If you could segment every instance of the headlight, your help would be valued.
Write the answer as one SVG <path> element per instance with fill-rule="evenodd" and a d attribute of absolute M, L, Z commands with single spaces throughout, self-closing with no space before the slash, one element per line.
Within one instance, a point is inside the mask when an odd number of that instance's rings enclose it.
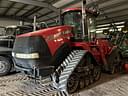
<path fill-rule="evenodd" d="M 39 54 L 37 53 L 24 54 L 22 53 L 16 53 L 15 56 L 16 58 L 29 59 L 38 59 L 39 58 Z M 12 54 L 13 56 L 13 53 Z"/>

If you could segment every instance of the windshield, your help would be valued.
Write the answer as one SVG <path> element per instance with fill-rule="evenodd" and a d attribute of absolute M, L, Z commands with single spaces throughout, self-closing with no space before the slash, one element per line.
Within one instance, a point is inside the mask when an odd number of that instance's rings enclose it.
<path fill-rule="evenodd" d="M 82 20 L 81 22 L 82 18 L 82 14 L 81 11 L 69 11 L 71 12 L 67 12 L 63 14 L 63 19 L 62 17 L 63 21 L 62 19 L 63 23 L 63 25 L 69 25 L 73 27 L 74 31 L 73 32 L 75 35 L 76 38 L 79 34 L 83 33 L 82 32 Z M 76 35 L 77 35 L 77 36 L 76 37 Z"/>
<path fill-rule="evenodd" d="M 70 25 L 74 27 L 76 27 L 77 25 L 77 27 L 81 25 L 81 21 L 82 17 L 81 15 L 81 11 L 71 11 L 73 12 L 68 12 L 64 13 L 63 18 L 63 24 L 66 25 Z"/>

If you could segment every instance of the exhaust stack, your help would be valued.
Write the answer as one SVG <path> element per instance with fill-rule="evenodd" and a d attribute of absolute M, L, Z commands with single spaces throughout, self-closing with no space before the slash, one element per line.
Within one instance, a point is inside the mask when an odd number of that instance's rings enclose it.
<path fill-rule="evenodd" d="M 37 17 L 35 16 L 34 15 L 33 27 L 33 31 L 36 31 L 36 21 Z"/>
<path fill-rule="evenodd" d="M 89 33 L 88 35 L 87 21 L 87 16 L 85 8 L 86 10 L 86 0 L 82 0 L 82 34 L 84 36 L 82 36 L 84 40 L 86 36 L 88 38 Z"/>

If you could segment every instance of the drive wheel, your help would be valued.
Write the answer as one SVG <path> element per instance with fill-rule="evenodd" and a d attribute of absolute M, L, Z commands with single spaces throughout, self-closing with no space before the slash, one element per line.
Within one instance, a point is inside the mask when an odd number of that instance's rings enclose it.
<path fill-rule="evenodd" d="M 89 77 L 90 84 L 93 84 L 94 80 L 94 77 L 92 76 Z"/>
<path fill-rule="evenodd" d="M 68 82 L 67 83 L 67 89 L 69 93 L 73 93 L 77 90 L 79 83 L 78 77 L 74 72 L 69 78 Z"/>
<path fill-rule="evenodd" d="M 85 75 L 84 79 L 86 80 L 84 80 L 85 82 L 85 84 L 83 85 L 87 86 L 93 83 L 94 81 L 93 73 L 94 65 L 92 56 L 90 54 L 86 54 L 83 59 L 82 59 L 80 63 L 81 69 L 83 68 L 85 69 L 83 71 Z M 84 67 L 85 67 L 86 68 L 84 68 Z"/>
<path fill-rule="evenodd" d="M 121 57 L 120 56 L 119 51 L 120 50 L 117 49 L 113 50 L 113 51 L 109 56 L 108 61 L 109 69 L 109 73 L 112 74 L 117 73 L 119 70 L 120 65 L 121 67 Z"/>
<path fill-rule="evenodd" d="M 96 76 L 98 76 L 101 71 L 100 70 L 94 71 L 95 66 L 94 63 L 93 57 L 89 54 L 85 54 L 85 55 L 81 60 L 79 66 L 78 66 L 79 68 L 78 72 L 82 72 L 78 74 L 80 75 L 83 74 L 85 75 L 81 76 L 83 77 L 81 78 L 85 80 L 80 80 L 79 87 L 82 88 L 86 87 L 93 83 L 94 83 L 94 77 L 95 79 L 94 74 L 95 72 Z M 98 77 L 99 79 L 100 77 L 101 76 Z M 83 82 L 83 86 L 82 84 Z"/>
<path fill-rule="evenodd" d="M 0 76 L 2 76 L 7 75 L 10 71 L 11 69 L 11 65 L 10 61 L 6 58 L 2 56 L 0 56 Z"/>
<path fill-rule="evenodd" d="M 85 82 L 84 78 L 81 78 L 80 81 L 79 85 L 80 83 L 80 89 L 84 88 L 85 86 Z"/>
<path fill-rule="evenodd" d="M 99 66 L 95 66 L 94 70 L 93 71 L 93 76 L 95 81 L 98 81 L 100 79 L 101 75 L 101 68 Z"/>
<path fill-rule="evenodd" d="M 85 87 L 89 86 L 90 82 L 89 78 L 85 78 Z"/>
<path fill-rule="evenodd" d="M 111 74 L 115 74 L 117 72 L 116 67 L 117 66 L 112 65 L 114 66 L 111 66 L 109 73 Z"/>

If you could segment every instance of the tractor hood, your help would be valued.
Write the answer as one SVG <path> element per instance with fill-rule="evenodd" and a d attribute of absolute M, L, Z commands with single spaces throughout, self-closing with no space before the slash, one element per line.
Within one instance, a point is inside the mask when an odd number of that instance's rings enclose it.
<path fill-rule="evenodd" d="M 71 33 L 72 27 L 71 26 L 66 26 L 65 24 L 64 26 L 49 27 L 51 28 L 41 29 L 42 30 L 34 31 L 34 32 L 29 32 L 30 33 L 22 34 L 22 35 L 19 35 L 17 36 L 18 39 L 19 37 L 30 37 L 30 36 L 43 36 L 43 38 L 47 38 L 47 39 L 51 37 L 51 38 L 54 38 L 57 37 L 57 35 L 59 36 L 59 35 L 62 35 L 58 33 L 62 33 L 62 34 Z M 56 35 L 56 36 L 55 35 Z M 53 36 L 53 37 L 52 37 Z"/>
<path fill-rule="evenodd" d="M 13 45 L 12 55 L 14 58 L 16 62 L 16 66 L 19 68 L 26 69 L 26 70 L 28 69 L 29 71 L 35 67 L 42 68 L 49 68 L 48 66 L 52 66 L 50 68 L 53 68 L 52 63 L 51 65 L 52 59 L 52 55 L 53 57 L 55 53 L 58 48 L 63 44 L 64 40 L 64 39 L 68 41 L 71 38 L 67 38 L 69 37 L 73 34 L 71 33 L 72 27 L 68 26 L 56 26 L 58 27 L 53 27 L 40 30 L 33 32 L 28 33 L 17 36 L 17 38 L 15 40 L 14 47 Z M 46 73 L 45 75 L 52 72 L 44 72 Z M 43 73 L 45 70 L 46 69 L 43 69 Z M 63 40 L 62 39 L 63 37 Z"/>

